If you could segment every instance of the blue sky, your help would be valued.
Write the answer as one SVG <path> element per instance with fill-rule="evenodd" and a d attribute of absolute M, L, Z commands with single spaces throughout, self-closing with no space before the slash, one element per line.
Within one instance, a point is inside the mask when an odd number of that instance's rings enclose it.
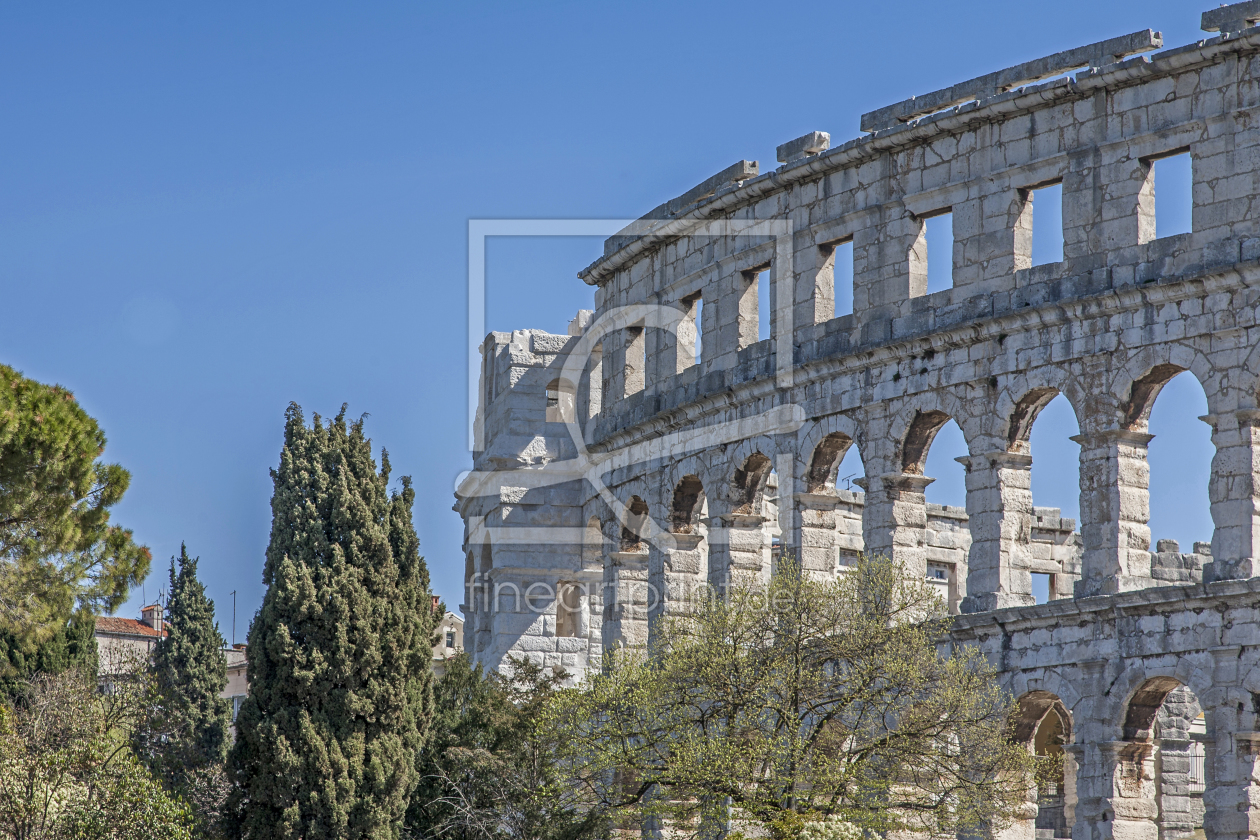
<path fill-rule="evenodd" d="M 268 469 L 277 462 L 287 403 L 330 416 L 344 401 L 389 451 L 397 474 L 416 478 L 416 521 L 438 594 L 459 603 L 461 525 L 451 508 L 454 477 L 470 463 L 464 447 L 466 230 L 468 218 L 635 217 L 743 157 L 772 166 L 776 145 L 811 130 L 829 130 L 836 144 L 857 135 L 859 113 L 1018 62 L 1145 27 L 1162 29 L 1169 46 L 1193 41 L 1204 5 L 1144 0 L 1108 3 L 837 3 L 774 9 L 752 3 L 528 4 L 6 4 L 0 11 L 0 264 L 0 359 L 30 376 L 70 387 L 107 431 L 107 456 L 132 470 L 133 486 L 115 516 L 155 551 L 155 570 L 144 590 L 151 601 L 181 540 L 197 555 L 225 636 L 232 634 L 231 591 L 237 590 L 237 641 L 262 598 L 260 571 L 270 523 Z M 593 295 L 574 275 L 601 251 L 598 239 L 494 239 L 488 249 L 487 325 L 492 329 L 535 327 L 558 332 Z M 1211 450 L 1190 376 L 1182 375 L 1156 407 L 1151 427 L 1155 535 L 1207 540 L 1206 472 Z M 1076 509 L 1072 414 L 1052 407 L 1034 430 L 1034 501 Z M 958 443 L 946 429 L 930 455 L 931 499 L 962 504 Z M 136 613 L 140 591 L 120 613 Z"/>

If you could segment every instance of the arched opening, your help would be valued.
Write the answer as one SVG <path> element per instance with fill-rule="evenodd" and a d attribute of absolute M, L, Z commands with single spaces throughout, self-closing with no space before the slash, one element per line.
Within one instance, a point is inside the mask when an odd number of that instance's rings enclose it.
<path fill-rule="evenodd" d="M 1068 821 L 1069 789 L 1075 793 L 1075 769 L 1068 760 L 1062 745 L 1072 742 L 1071 715 L 1059 698 L 1050 692 L 1034 691 L 1023 696 L 1018 703 L 1014 728 L 1016 740 L 1027 745 L 1041 764 L 1036 794 L 1036 815 L 1034 820 L 1036 836 L 1043 838 L 1071 838 L 1072 826 Z"/>
<path fill-rule="evenodd" d="M 1208 787 L 1207 734 L 1203 709 L 1193 691 L 1171 676 L 1147 679 L 1134 693 L 1127 705 L 1123 727 L 1123 739 L 1133 744 L 1132 748 L 1121 751 L 1117 773 L 1130 783 L 1117 788 L 1135 797 L 1154 801 L 1159 840 L 1187 840 L 1204 837 L 1204 795 Z"/>
<path fill-rule="evenodd" d="M 965 439 L 957 423 L 942 411 L 919 412 L 912 424 L 903 447 L 903 471 L 907 474 L 929 477 L 933 480 L 924 490 L 927 526 L 923 541 L 926 552 L 926 579 L 939 589 L 942 598 L 952 612 L 958 609 L 962 581 L 966 579 L 967 557 L 972 541 L 967 513 L 966 469 L 958 460 L 969 455 Z"/>
<path fill-rule="evenodd" d="M 703 484 L 698 476 L 688 474 L 680 480 L 672 493 L 670 517 L 670 529 L 674 537 L 673 547 L 666 552 L 662 584 L 664 594 L 662 607 L 664 611 L 686 610 L 695 599 L 700 597 L 709 580 L 708 505 Z"/>
<path fill-rule="evenodd" d="M 746 459 L 743 465 L 736 470 L 732 484 L 733 514 L 755 514 L 759 499 L 771 471 L 772 465 L 770 458 L 756 451 Z"/>
<path fill-rule="evenodd" d="M 572 384 L 566 380 L 558 378 L 547 385 L 546 392 L 546 422 L 573 422 L 575 418 L 576 390 Z"/>
<path fill-rule="evenodd" d="M 824 437 L 812 453 L 805 481 L 807 493 L 832 498 L 806 501 L 801 510 L 801 563 L 803 568 L 817 572 L 842 573 L 855 563 L 863 548 L 862 532 L 865 495 L 853 481 L 863 479 L 865 471 L 858 447 L 849 436 L 841 432 L 834 432 Z"/>
<path fill-rule="evenodd" d="M 1081 538 L 1079 532 L 1080 468 L 1080 445 L 1071 439 L 1080 434 L 1075 412 L 1066 397 L 1052 387 L 1030 391 L 1016 404 L 1009 430 L 1009 452 L 1031 456 L 1031 519 L 1024 559 L 1031 571 L 1031 592 L 1036 604 L 1074 596 L 1074 583 L 1080 579 Z"/>
<path fill-rule="evenodd" d="M 638 552 L 647 550 L 643 541 L 648 520 L 648 507 L 645 501 L 637 496 L 632 496 L 626 510 L 626 516 L 621 528 L 620 543 L 620 551 L 625 552 Z"/>
<path fill-rule="evenodd" d="M 698 532 L 700 528 L 700 521 L 707 513 L 707 502 L 704 497 L 704 489 L 701 481 L 696 475 L 688 475 L 683 477 L 674 490 L 671 508 L 671 531 L 676 534 L 690 534 Z"/>
<path fill-rule="evenodd" d="M 717 596 L 725 599 L 731 587 L 764 579 L 770 569 L 770 517 L 776 516 L 774 490 L 768 489 L 772 468 L 771 458 L 759 452 L 753 452 L 736 468 L 724 493 L 727 510 L 719 513 L 720 530 L 710 534 L 709 557 L 709 585 Z"/>
<path fill-rule="evenodd" d="M 1152 435 L 1145 449 L 1149 469 L 1147 522 L 1152 554 L 1151 574 L 1157 583 L 1174 584 L 1200 582 L 1205 563 L 1211 562 L 1213 526 L 1208 489 L 1215 450 L 1210 428 L 1198 418 L 1208 413 L 1206 394 L 1194 374 L 1172 365 L 1159 365 L 1134 382 L 1124 416 L 1129 430 Z"/>

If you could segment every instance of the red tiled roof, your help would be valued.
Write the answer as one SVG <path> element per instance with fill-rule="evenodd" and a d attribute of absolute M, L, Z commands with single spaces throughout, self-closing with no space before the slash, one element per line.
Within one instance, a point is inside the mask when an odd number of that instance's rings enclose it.
<path fill-rule="evenodd" d="M 95 627 L 97 633 L 106 633 L 150 637 L 156 637 L 160 634 L 149 625 L 139 620 L 127 618 L 107 617 L 97 617 Z M 166 635 L 165 630 L 162 635 Z"/>

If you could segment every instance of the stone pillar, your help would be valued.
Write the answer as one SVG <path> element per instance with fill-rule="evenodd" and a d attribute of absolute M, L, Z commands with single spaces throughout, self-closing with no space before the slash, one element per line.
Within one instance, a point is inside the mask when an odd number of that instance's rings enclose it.
<path fill-rule="evenodd" d="M 836 495 L 804 492 L 795 494 L 794 524 L 796 528 L 795 550 L 803 574 L 822 580 L 834 577 L 837 565 L 837 509 L 844 503 Z"/>
<path fill-rule="evenodd" d="M 710 537 L 708 583 L 718 595 L 725 596 L 735 584 L 765 579 L 769 571 L 765 564 L 764 539 L 766 518 L 760 515 L 732 513 L 711 517 L 709 529 Z"/>
<path fill-rule="evenodd" d="M 1215 526 L 1212 542 L 1213 561 L 1211 579 L 1243 579 L 1260 575 L 1260 561 L 1256 558 L 1260 544 L 1260 411 L 1249 410 L 1203 417 L 1212 427 L 1212 440 L 1217 450 L 1212 463 L 1209 491 L 1212 515 Z"/>
<path fill-rule="evenodd" d="M 1080 761 L 1084 748 L 1076 744 L 1063 744 L 1064 756 L 1063 792 L 1064 802 L 1064 821 L 1070 832 L 1075 824 L 1078 799 L 1078 787 L 1077 778 L 1080 771 Z"/>
<path fill-rule="evenodd" d="M 1150 586 L 1149 471 L 1146 448 L 1153 435 L 1123 430 L 1109 430 L 1076 436 L 1071 439 L 1080 444 L 1081 534 L 1084 547 L 1082 558 L 1082 578 L 1077 585 L 1076 597 L 1129 591 Z"/>
<path fill-rule="evenodd" d="M 603 646 L 613 650 L 618 647 L 643 647 L 647 641 L 649 598 L 648 576 L 649 554 L 645 551 L 632 552 L 614 552 L 609 554 L 609 562 L 605 570 Z"/>
<path fill-rule="evenodd" d="M 1034 604 L 1026 547 L 1030 544 L 1033 512 L 1031 488 L 1031 456 L 1003 451 L 957 458 L 966 467 L 967 509 L 972 540 L 968 556 L 967 593 L 960 606 L 961 612 L 968 613 Z"/>
<path fill-rule="evenodd" d="M 1206 712 L 1209 725 L 1205 767 L 1206 777 L 1204 828 L 1207 840 L 1246 840 L 1260 836 L 1260 754 L 1260 733 L 1250 730 L 1255 718 L 1250 709 L 1237 701 L 1240 645 L 1211 647 L 1213 689 L 1199 700 Z"/>
<path fill-rule="evenodd" d="M 1155 796 L 1153 744 L 1142 742 L 1117 741 L 1099 744 L 1099 755 L 1103 778 L 1111 782 L 1109 795 L 1103 797 L 1095 817 L 1092 836 L 1097 840 L 1158 840 L 1159 835 L 1157 823 L 1158 807 Z"/>
<path fill-rule="evenodd" d="M 1182 738 L 1160 737 L 1156 754 L 1156 767 L 1159 840 L 1188 840 L 1194 836 L 1197 821 L 1191 811 L 1190 780 L 1191 750 L 1192 740 Z"/>
<path fill-rule="evenodd" d="M 649 593 L 649 641 L 654 635 L 652 628 L 656 621 L 663 616 L 683 614 L 693 607 L 696 599 L 702 596 L 703 586 L 706 582 L 707 558 L 704 534 L 671 534 L 661 536 L 658 540 L 663 546 L 651 548 L 652 561 L 648 577 Z"/>
<path fill-rule="evenodd" d="M 1249 840 L 1260 836 L 1260 760 L 1260 732 L 1250 731 L 1220 732 L 1207 747 L 1208 784 L 1204 796 L 1205 813 L 1204 828 L 1208 840 Z"/>
<path fill-rule="evenodd" d="M 904 564 L 908 573 L 921 579 L 926 578 L 927 566 L 926 538 L 927 518 L 924 490 L 934 479 L 919 475 L 891 473 L 855 482 L 866 491 L 863 521 L 863 534 L 867 555 L 883 554 Z"/>

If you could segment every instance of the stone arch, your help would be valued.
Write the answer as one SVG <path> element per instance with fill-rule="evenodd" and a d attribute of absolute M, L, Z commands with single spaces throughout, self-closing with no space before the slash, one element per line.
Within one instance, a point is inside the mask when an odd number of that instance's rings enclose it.
<path fill-rule="evenodd" d="M 1018 743 L 1030 743 L 1041 724 L 1049 714 L 1054 713 L 1061 719 L 1064 743 L 1070 743 L 1072 739 L 1072 715 L 1060 697 L 1051 692 L 1043 690 L 1032 690 L 1020 697 L 1016 705 L 1013 723 L 1013 736 Z"/>
<path fill-rule="evenodd" d="M 950 415 L 940 410 L 917 410 L 902 441 L 901 449 L 902 457 L 901 467 L 903 473 L 911 475 L 922 475 L 930 447 L 938 432 L 952 419 Z"/>
<path fill-rule="evenodd" d="M 1184 684 L 1175 677 L 1169 676 L 1153 676 L 1143 681 L 1130 696 L 1125 708 L 1125 715 L 1122 726 L 1122 741 L 1149 741 L 1153 739 L 1154 722 L 1161 706 L 1170 693 Z"/>
<path fill-rule="evenodd" d="M 649 513 L 648 504 L 640 497 L 636 495 L 631 497 L 626 507 L 626 514 L 621 526 L 620 543 L 620 551 L 625 552 L 636 552 L 644 550 L 643 539 L 646 535 Z"/>
<path fill-rule="evenodd" d="M 1199 697 L 1182 679 L 1163 672 L 1142 680 L 1128 696 L 1122 726 L 1122 741 L 1131 745 L 1118 749 L 1114 771 L 1119 783 L 1117 788 L 1123 797 L 1137 801 L 1122 810 L 1131 812 L 1130 823 L 1154 822 L 1160 837 L 1168 840 L 1195 837 L 1203 829 L 1205 812 L 1203 796 L 1210 772 L 1207 757 L 1207 729 L 1204 710 Z M 1143 820 L 1135 815 L 1156 812 L 1153 820 Z"/>
<path fill-rule="evenodd" d="M 699 517 L 704 504 L 704 486 L 699 477 L 693 474 L 686 474 L 674 487 L 671 500 L 670 523 L 671 532 L 679 534 L 691 534 L 697 530 Z"/>
<path fill-rule="evenodd" d="M 1211 654 L 1204 652 L 1178 657 L 1175 663 L 1159 665 L 1140 661 L 1133 663 L 1115 678 L 1106 694 L 1097 695 L 1093 698 L 1097 705 L 1091 717 L 1103 721 L 1107 730 L 1103 735 L 1105 740 L 1130 740 L 1123 735 L 1131 701 L 1151 680 L 1160 680 L 1162 684 L 1168 685 L 1168 680 L 1187 687 L 1199 697 L 1210 696 L 1214 689 L 1212 674 Z"/>
<path fill-rule="evenodd" d="M 1244 388 L 1246 402 L 1239 408 L 1255 408 L 1260 407 L 1260 340 L 1254 345 L 1241 370 L 1241 374 L 1250 377 L 1250 381 L 1245 383 Z M 1232 375 L 1240 372 L 1236 370 L 1231 370 Z M 1209 399 L 1209 406 L 1212 408 L 1212 403 Z M 1214 411 L 1219 410 L 1213 407 Z"/>
<path fill-rule="evenodd" d="M 758 451 L 749 455 L 734 472 L 730 487 L 730 492 L 733 512 L 751 514 L 756 510 L 758 500 L 764 488 L 773 464 L 769 457 Z"/>
<path fill-rule="evenodd" d="M 1007 450 L 1014 453 L 1025 454 L 1029 453 L 1032 429 L 1038 415 L 1052 400 L 1060 394 L 1060 390 L 1050 387 L 1037 387 L 1026 392 L 1014 405 L 1010 412 L 1006 436 Z"/>
<path fill-rule="evenodd" d="M 1195 347 L 1179 342 L 1144 347 L 1134 353 L 1119 371 L 1113 381 L 1112 394 L 1118 402 L 1121 427 L 1133 431 L 1142 431 L 1161 389 L 1176 375 L 1188 370 L 1195 378 L 1206 395 L 1209 411 L 1215 412 L 1230 407 L 1223 404 L 1228 400 L 1222 381 L 1222 377 L 1202 352 Z"/>
<path fill-rule="evenodd" d="M 849 450 L 855 443 L 851 437 L 843 432 L 838 431 L 827 434 L 814 449 L 805 473 L 805 488 L 807 492 L 815 493 L 826 492 L 828 488 L 834 489 L 837 469 Z"/>
<path fill-rule="evenodd" d="M 987 408 L 983 413 L 972 410 L 980 404 L 969 402 L 959 397 L 952 389 L 944 388 L 939 390 L 921 392 L 898 403 L 892 409 L 891 420 L 886 429 L 881 430 L 887 437 L 898 442 L 895 461 L 899 467 L 913 461 L 913 457 L 907 457 L 908 448 L 913 448 L 912 440 L 917 443 L 916 435 L 927 425 L 934 425 L 930 419 L 944 414 L 944 418 L 931 431 L 932 438 L 949 419 L 956 422 L 970 451 L 977 439 L 985 434 L 986 417 L 973 415 L 992 414 L 991 408 Z M 919 454 L 925 459 L 932 440 L 928 439 Z M 861 444 L 865 442 L 860 434 L 852 436 Z"/>
<path fill-rule="evenodd" d="M 1087 402 L 1087 393 L 1071 370 L 1061 367 L 1048 365 L 1000 377 L 1000 391 L 994 404 L 993 417 L 999 422 L 993 431 L 994 437 L 1004 440 L 1009 451 L 1020 451 L 1011 444 L 1016 441 L 1027 441 L 1038 414 L 1058 395 L 1063 395 L 1075 414 L 1078 428 L 1083 428 L 1082 418 Z"/>

